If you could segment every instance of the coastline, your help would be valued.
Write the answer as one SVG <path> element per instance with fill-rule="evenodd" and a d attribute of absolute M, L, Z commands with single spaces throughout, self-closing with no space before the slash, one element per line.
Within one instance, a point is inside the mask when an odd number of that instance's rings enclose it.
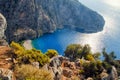
<path fill-rule="evenodd" d="M 25 48 L 25 49 L 29 50 L 33 48 L 32 44 L 32 40 L 25 40 L 23 44 L 23 45 Z"/>

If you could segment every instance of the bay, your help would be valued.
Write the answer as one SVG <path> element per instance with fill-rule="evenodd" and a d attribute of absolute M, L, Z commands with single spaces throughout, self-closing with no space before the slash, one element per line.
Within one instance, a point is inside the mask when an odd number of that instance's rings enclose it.
<path fill-rule="evenodd" d="M 106 48 L 106 51 L 109 52 L 114 51 L 117 56 L 117 59 L 120 59 L 120 28 L 120 4 L 119 6 L 120 1 L 118 0 L 86 0 L 79 0 L 80 2 L 89 8 L 95 11 L 96 11 L 104 17 L 105 21 L 105 23 L 104 30 L 100 32 L 88 34 L 86 33 L 82 33 L 75 31 L 67 29 L 58 30 L 53 33 L 49 34 L 46 34 L 38 38 L 33 40 L 32 43 L 35 48 L 38 49 L 42 50 L 42 52 L 46 52 L 49 49 L 56 49 L 59 53 L 60 55 L 64 55 L 64 52 L 66 48 L 69 44 L 73 44 L 75 43 L 84 45 L 85 44 L 89 44 L 91 47 L 93 52 L 101 52 L 103 48 Z"/>

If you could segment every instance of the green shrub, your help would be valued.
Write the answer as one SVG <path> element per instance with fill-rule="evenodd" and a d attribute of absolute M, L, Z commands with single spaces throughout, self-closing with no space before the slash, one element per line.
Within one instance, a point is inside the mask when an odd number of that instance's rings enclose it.
<path fill-rule="evenodd" d="M 10 45 L 14 51 L 16 55 L 20 56 L 24 51 L 25 50 L 24 47 L 23 48 L 20 44 L 13 41 L 12 42 Z"/>
<path fill-rule="evenodd" d="M 89 60 L 94 60 L 94 58 L 91 52 L 91 49 L 89 45 L 85 45 L 83 46 L 79 44 L 71 44 L 68 46 L 67 47 L 65 51 L 65 56 L 70 58 L 71 60 L 75 60 L 79 58 L 79 59 L 83 58 Z"/>
<path fill-rule="evenodd" d="M 82 54 L 86 55 L 91 53 L 91 47 L 87 44 L 85 45 L 84 45 L 82 50 Z"/>
<path fill-rule="evenodd" d="M 115 66 L 117 70 L 119 76 L 120 74 L 120 65 L 118 61 L 114 59 L 116 58 L 116 57 L 114 52 L 107 53 L 105 49 L 106 48 L 104 48 L 102 53 L 104 57 L 103 65 L 109 74 L 111 71 L 112 66 Z"/>
<path fill-rule="evenodd" d="M 95 60 L 92 54 L 88 54 L 84 57 L 86 60 L 93 61 Z"/>
<path fill-rule="evenodd" d="M 44 54 L 40 51 L 35 49 L 27 50 L 25 50 L 23 46 L 22 46 L 18 43 L 13 42 L 10 44 L 14 51 L 14 52 L 16 55 L 17 56 L 16 59 L 18 62 L 18 63 L 22 64 L 21 63 L 27 64 L 33 62 L 39 62 L 40 66 L 42 66 L 50 61 L 50 58 Z"/>
<path fill-rule="evenodd" d="M 65 51 L 65 56 L 69 57 L 71 60 L 75 60 L 75 59 L 80 57 L 81 59 L 82 47 L 80 44 L 71 44 L 68 46 L 67 47 Z M 79 55 L 78 56 L 78 54 L 79 54 Z"/>
<path fill-rule="evenodd" d="M 82 65 L 83 67 L 83 71 L 84 69 L 83 75 L 85 75 L 86 79 L 88 77 L 92 77 L 96 80 L 97 80 L 97 76 L 103 71 L 102 63 L 101 63 L 98 61 L 89 61 L 91 62 L 86 62 Z"/>
<path fill-rule="evenodd" d="M 46 55 L 50 58 L 51 58 L 58 55 L 58 52 L 55 50 L 50 49 L 44 54 Z"/>
<path fill-rule="evenodd" d="M 95 60 L 96 60 L 100 59 L 101 53 L 97 52 L 97 53 L 92 54 Z"/>
<path fill-rule="evenodd" d="M 111 73 L 112 67 L 109 63 L 104 61 L 102 64 L 103 66 L 107 71 L 107 73 Z"/>

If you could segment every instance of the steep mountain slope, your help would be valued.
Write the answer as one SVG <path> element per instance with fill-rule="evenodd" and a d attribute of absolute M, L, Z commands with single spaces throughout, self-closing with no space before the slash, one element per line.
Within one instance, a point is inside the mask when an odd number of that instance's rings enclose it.
<path fill-rule="evenodd" d="M 58 28 L 68 27 L 73 29 L 76 30 L 84 32 L 94 32 L 101 31 L 103 28 L 105 22 L 104 21 L 103 17 L 94 11 L 93 11 L 86 7 L 76 0 L 0 0 L 0 12 L 6 17 L 8 24 L 7 31 L 6 29 L 6 34 L 8 42 L 13 41 L 11 40 L 18 41 L 25 39 L 32 39 L 38 37 L 42 34 L 44 33 L 48 33 L 53 32 Z"/>

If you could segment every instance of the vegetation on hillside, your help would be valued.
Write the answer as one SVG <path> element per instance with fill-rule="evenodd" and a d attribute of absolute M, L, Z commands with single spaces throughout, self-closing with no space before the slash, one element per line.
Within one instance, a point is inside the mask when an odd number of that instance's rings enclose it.
<path fill-rule="evenodd" d="M 83 45 L 77 44 L 72 44 L 68 46 L 65 51 L 65 56 L 70 58 L 70 59 L 74 61 L 74 60 L 83 58 L 87 60 L 94 61 L 94 57 L 91 51 L 91 49 L 89 45 L 81 46 Z"/>
<path fill-rule="evenodd" d="M 106 52 L 105 48 L 104 48 L 102 53 L 104 57 L 104 59 L 103 64 L 106 69 L 107 69 L 108 73 L 110 73 L 111 67 L 111 66 L 115 66 L 117 69 L 118 74 L 120 75 L 120 64 L 116 59 L 115 61 L 116 56 L 115 56 L 114 52 L 108 53 Z"/>
<path fill-rule="evenodd" d="M 55 50 L 50 49 L 44 54 L 46 55 L 50 58 L 51 58 L 58 55 L 58 52 Z"/>
<path fill-rule="evenodd" d="M 49 50 L 45 53 L 47 54 L 43 54 L 40 50 L 33 49 L 29 50 L 26 50 L 23 46 L 18 43 L 12 42 L 10 45 L 13 49 L 16 57 L 15 57 L 19 64 L 28 64 L 34 62 L 39 62 L 40 66 L 42 66 L 46 64 L 47 63 L 49 63 L 50 59 L 51 58 L 57 55 L 58 55 L 57 51 L 53 50 Z"/>
<path fill-rule="evenodd" d="M 65 56 L 70 58 L 71 61 L 76 61 L 74 60 L 80 59 L 80 62 L 83 68 L 83 70 L 80 70 L 81 75 L 82 73 L 87 79 L 87 77 L 91 77 L 95 79 L 93 80 L 99 80 L 100 78 L 100 74 L 104 69 L 107 70 L 107 73 L 111 73 L 112 67 L 113 66 L 115 66 L 117 69 L 119 75 L 120 73 L 120 66 L 119 62 L 115 60 L 116 56 L 115 57 L 114 52 L 112 52 L 108 54 L 105 50 L 104 48 L 102 53 L 97 52 L 99 53 L 92 53 L 91 49 L 89 45 L 85 45 L 83 46 L 79 44 L 71 44 L 66 48 L 65 52 Z M 102 55 L 103 54 L 104 59 L 102 62 L 99 58 L 101 53 Z"/>
<path fill-rule="evenodd" d="M 23 45 L 15 42 L 12 42 L 10 45 L 13 51 L 13 56 L 15 59 L 16 63 L 14 67 L 14 71 L 18 80 L 52 80 L 54 79 L 50 72 L 47 70 L 42 70 L 42 68 L 41 67 L 49 63 L 51 58 L 58 55 L 58 52 L 56 50 L 50 49 L 47 52 L 43 53 L 39 50 L 34 49 L 28 50 L 27 50 L 22 46 Z M 70 61 L 76 62 L 75 61 L 79 60 L 80 66 L 83 67 L 79 69 L 79 74 L 84 75 L 84 78 L 92 77 L 95 80 L 99 80 L 101 79 L 100 76 L 104 69 L 105 70 L 106 70 L 108 74 L 111 73 L 112 67 L 113 66 L 115 66 L 118 72 L 119 75 L 120 73 L 120 64 L 115 60 L 116 56 L 115 57 L 114 52 L 112 52 L 108 54 L 104 48 L 102 52 L 103 53 L 94 53 L 91 51 L 91 47 L 88 45 L 83 45 L 85 46 L 78 44 L 71 44 L 66 48 L 65 53 L 65 57 L 67 57 L 71 60 Z M 30 65 L 34 62 L 38 62 L 39 64 L 40 69 L 36 68 Z M 103 54 L 104 59 L 102 62 L 100 59 L 101 54 Z"/>

